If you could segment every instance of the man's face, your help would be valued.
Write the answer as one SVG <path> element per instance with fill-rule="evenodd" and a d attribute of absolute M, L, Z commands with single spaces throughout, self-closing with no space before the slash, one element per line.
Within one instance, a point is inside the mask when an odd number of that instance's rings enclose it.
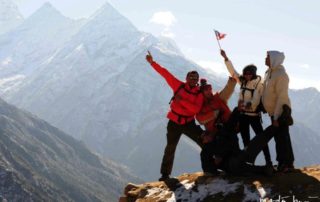
<path fill-rule="evenodd" d="M 199 78 L 198 74 L 196 73 L 192 73 L 188 75 L 186 79 L 187 83 L 190 87 L 194 87 L 198 84 Z"/>
<path fill-rule="evenodd" d="M 269 67 L 270 67 L 270 57 L 268 53 L 267 56 L 265 60 L 265 65 Z"/>

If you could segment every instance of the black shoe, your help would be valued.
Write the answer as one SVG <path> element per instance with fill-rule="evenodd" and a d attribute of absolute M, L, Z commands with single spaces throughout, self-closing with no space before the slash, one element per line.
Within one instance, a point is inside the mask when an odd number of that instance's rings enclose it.
<path fill-rule="evenodd" d="M 170 177 L 169 175 L 162 175 L 159 179 L 159 181 L 165 181 L 171 178 Z"/>

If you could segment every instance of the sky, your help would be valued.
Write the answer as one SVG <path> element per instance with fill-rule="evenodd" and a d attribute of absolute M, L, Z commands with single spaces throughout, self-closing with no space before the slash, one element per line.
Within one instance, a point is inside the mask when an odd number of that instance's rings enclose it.
<path fill-rule="evenodd" d="M 208 0 L 195 1 L 175 0 L 107 0 L 12 0 L 17 4 L 21 12 L 25 17 L 29 16 L 45 2 L 49 2 L 65 16 L 76 19 L 89 17 L 98 9 L 107 2 L 113 5 L 120 13 L 126 17 L 141 31 L 151 33 L 156 36 L 166 36 L 173 39 L 186 57 L 206 68 L 208 71 L 212 71 L 224 76 L 228 75 L 219 51 L 219 47 L 212 29 L 228 34 L 220 42 L 221 46 L 226 52 L 236 69 L 240 72 L 246 64 L 257 64 L 259 74 L 263 75 L 267 68 L 264 63 L 267 50 L 278 50 L 284 52 L 286 56 L 284 64 L 290 78 L 290 88 L 298 89 L 308 87 L 315 87 L 320 91 L 320 82 L 318 82 L 320 74 L 320 33 L 320 1 L 314 0 L 303 1 L 299 0 L 230 0 L 226 1 Z"/>

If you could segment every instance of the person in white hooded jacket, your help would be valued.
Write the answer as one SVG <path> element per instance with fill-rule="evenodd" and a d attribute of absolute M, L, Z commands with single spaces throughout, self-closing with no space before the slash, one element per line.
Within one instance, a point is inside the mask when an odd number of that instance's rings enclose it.
<path fill-rule="evenodd" d="M 291 108 L 291 105 L 288 93 L 289 78 L 287 74 L 283 65 L 282 66 L 285 57 L 283 52 L 275 51 L 267 51 L 267 56 L 264 64 L 269 67 L 266 72 L 263 85 L 262 102 L 265 109 L 271 118 L 272 125 L 277 128 L 276 133 L 274 137 L 276 145 L 276 151 L 277 155 L 276 159 L 278 162 L 278 171 L 283 172 L 289 171 L 293 169 L 294 157 L 290 136 L 289 131 L 289 127 L 287 124 L 283 124 L 279 123 L 279 118 L 283 111 L 283 106 L 286 105 Z"/>
<path fill-rule="evenodd" d="M 244 147 L 248 146 L 250 142 L 250 125 L 254 131 L 256 135 L 262 133 L 263 129 L 261 122 L 261 112 L 257 111 L 257 108 L 260 103 L 262 94 L 263 88 L 262 80 L 260 76 L 256 74 L 257 68 L 256 66 L 252 64 L 245 67 L 243 69 L 242 75 L 239 74 L 235 69 L 232 63 L 227 56 L 224 50 L 221 50 L 221 54 L 225 61 L 226 66 L 231 76 L 237 81 L 240 86 L 240 90 L 238 102 L 238 109 L 241 113 L 239 119 L 239 127 Z M 266 165 L 272 166 L 271 155 L 267 144 L 263 151 L 265 158 Z"/>

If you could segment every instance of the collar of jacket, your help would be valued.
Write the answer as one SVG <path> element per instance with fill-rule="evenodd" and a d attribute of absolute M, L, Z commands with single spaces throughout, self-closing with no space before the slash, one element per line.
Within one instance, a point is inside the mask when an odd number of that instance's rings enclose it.
<path fill-rule="evenodd" d="M 200 91 L 200 87 L 198 86 L 196 86 L 192 88 L 186 83 L 185 84 L 184 88 L 189 91 L 195 93 L 199 92 Z"/>

